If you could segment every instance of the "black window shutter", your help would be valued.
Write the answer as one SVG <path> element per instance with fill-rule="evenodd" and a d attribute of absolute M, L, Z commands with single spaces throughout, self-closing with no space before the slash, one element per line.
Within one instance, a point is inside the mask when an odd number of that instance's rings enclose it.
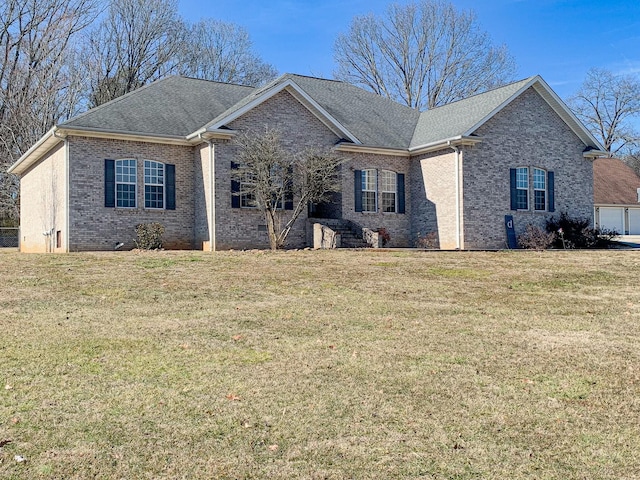
<path fill-rule="evenodd" d="M 105 207 L 115 207 L 116 202 L 115 195 L 115 160 L 105 159 L 104 166 L 105 197 Z"/>
<path fill-rule="evenodd" d="M 555 212 L 555 208 L 554 177 L 554 171 L 548 171 L 547 175 L 548 197 L 548 212 Z"/>
<path fill-rule="evenodd" d="M 288 177 L 285 194 L 284 205 L 285 210 L 293 210 L 294 195 L 293 194 L 293 167 L 289 166 L 287 169 L 287 177 Z"/>
<path fill-rule="evenodd" d="M 405 174 L 397 173 L 397 194 L 398 198 L 397 201 L 398 205 L 397 206 L 398 210 L 397 210 L 399 214 L 405 214 Z"/>
<path fill-rule="evenodd" d="M 232 208 L 240 208 L 240 182 L 233 178 L 233 174 L 232 172 L 231 187 L 231 204 Z M 231 170 L 235 170 L 239 167 L 235 162 L 231 162 Z"/>
<path fill-rule="evenodd" d="M 166 210 L 176 210 L 176 201 L 175 178 L 175 164 L 165 164 L 166 193 Z"/>
<path fill-rule="evenodd" d="M 354 203 L 356 212 L 362 212 L 362 170 L 354 170 Z"/>
<path fill-rule="evenodd" d="M 512 168 L 510 171 L 510 210 L 518 210 L 517 197 L 517 193 L 516 172 L 516 168 Z"/>

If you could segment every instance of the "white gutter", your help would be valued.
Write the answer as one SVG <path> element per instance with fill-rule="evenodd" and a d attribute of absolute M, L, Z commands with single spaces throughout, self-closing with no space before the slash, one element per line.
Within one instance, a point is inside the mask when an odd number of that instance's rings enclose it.
<path fill-rule="evenodd" d="M 418 154 L 427 153 L 450 147 L 454 145 L 458 146 L 463 145 L 467 145 L 471 146 L 476 144 L 482 142 L 482 138 L 474 136 L 470 136 L 458 135 L 458 136 L 429 143 L 409 148 L 408 151 L 412 156 Z"/>
<path fill-rule="evenodd" d="M 603 157 L 607 157 L 609 154 L 609 152 L 600 150 L 596 150 L 594 149 L 583 153 L 583 157 L 587 159 L 595 160 L 595 159 Z"/>
<path fill-rule="evenodd" d="M 456 249 L 460 250 L 462 245 L 461 238 L 461 226 L 460 203 L 460 151 L 458 147 L 450 142 L 446 142 L 450 148 L 454 150 L 455 154 L 455 198 L 456 220 Z"/>
<path fill-rule="evenodd" d="M 346 143 L 341 143 L 336 146 L 336 150 L 345 152 L 377 154 L 384 155 L 404 157 L 410 157 L 408 150 L 369 146 Z"/>
<path fill-rule="evenodd" d="M 8 168 L 7 173 L 12 173 L 34 153 L 45 145 L 49 140 L 53 144 L 45 146 L 47 151 L 53 146 L 58 143 L 55 133 L 58 129 L 58 127 L 54 126 L 46 133 L 30 148 L 12 165 Z"/>
<path fill-rule="evenodd" d="M 190 141 L 194 139 L 202 139 L 206 138 L 209 139 L 214 138 L 227 139 L 231 139 L 239 133 L 235 130 L 221 128 L 208 130 L 206 128 L 202 128 L 186 136 L 186 140 Z"/>

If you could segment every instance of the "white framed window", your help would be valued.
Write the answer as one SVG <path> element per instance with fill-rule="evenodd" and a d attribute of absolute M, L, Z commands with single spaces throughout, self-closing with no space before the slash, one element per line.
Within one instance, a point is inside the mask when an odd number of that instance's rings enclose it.
<path fill-rule="evenodd" d="M 547 173 L 545 170 L 538 168 L 533 168 L 533 180 L 534 202 L 534 210 L 539 211 L 545 211 L 547 208 Z"/>
<path fill-rule="evenodd" d="M 516 200 L 517 210 L 528 210 L 529 208 L 528 202 L 529 194 L 529 167 L 520 167 L 516 169 Z"/>
<path fill-rule="evenodd" d="M 362 212 L 377 212 L 377 171 L 374 169 L 368 169 L 366 170 L 362 170 Z"/>
<path fill-rule="evenodd" d="M 382 212 L 391 213 L 395 213 L 397 210 L 397 175 L 395 172 L 383 170 L 381 173 L 381 206 Z"/>
<path fill-rule="evenodd" d="M 159 162 L 148 160 L 144 160 L 144 174 L 145 208 L 156 209 L 161 209 L 165 208 L 165 185 L 164 164 Z"/>
<path fill-rule="evenodd" d="M 127 208 L 136 208 L 136 202 L 137 170 L 137 161 L 134 159 L 115 160 L 115 179 L 116 207 Z"/>

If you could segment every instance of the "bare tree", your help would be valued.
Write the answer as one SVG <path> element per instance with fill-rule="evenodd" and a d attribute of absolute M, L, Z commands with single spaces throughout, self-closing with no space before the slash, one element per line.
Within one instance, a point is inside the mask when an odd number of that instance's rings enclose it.
<path fill-rule="evenodd" d="M 112 0 L 105 19 L 88 35 L 86 54 L 89 68 L 88 72 L 91 92 L 89 98 L 89 106 L 97 106 L 138 88 L 149 82 L 176 71 L 176 59 L 182 43 L 183 27 L 177 12 L 177 0 Z"/>
<path fill-rule="evenodd" d="M 493 46 L 488 34 L 480 29 L 475 14 L 471 11 L 458 11 L 452 4 L 435 0 L 422 0 L 418 3 L 391 4 L 383 17 L 372 15 L 354 17 L 348 33 L 339 35 L 334 46 L 334 59 L 337 65 L 334 76 L 338 79 L 349 82 L 405 104 L 413 108 L 426 109 L 440 106 L 503 84 L 512 79 L 515 71 L 515 62 L 505 46 Z"/>
<path fill-rule="evenodd" d="M 246 133 L 238 137 L 235 142 L 239 147 L 237 168 L 232 171 L 232 178 L 241 186 L 236 193 L 261 211 L 265 218 L 271 249 L 275 250 L 284 246 L 286 239 L 294 224 L 309 203 L 318 203 L 329 199 L 330 194 L 340 190 L 339 167 L 344 160 L 333 152 L 319 149 L 309 149 L 294 155 L 287 153 L 282 146 L 280 132 L 267 128 L 263 134 Z"/>
<path fill-rule="evenodd" d="M 77 34 L 95 19 L 97 0 L 0 0 L 0 217 L 15 219 L 18 215 L 18 181 L 15 176 L 6 173 L 7 168 L 60 119 L 66 118 L 77 111 L 79 99 L 79 88 L 78 76 L 71 65 L 73 56 L 70 52 Z"/>
<path fill-rule="evenodd" d="M 608 152 L 613 156 L 629 153 L 635 148 L 640 147 L 640 133 L 634 129 L 631 120 L 640 116 L 640 81 L 637 77 L 616 75 L 607 70 L 595 68 L 588 71 L 585 79 L 579 91 L 568 100 L 569 105 L 578 117 L 593 134 L 597 137 Z"/>
<path fill-rule="evenodd" d="M 227 83 L 232 83 L 251 86 L 259 86 L 276 77 L 278 72 L 273 66 L 263 61 L 257 54 L 253 52 L 252 45 L 248 32 L 241 26 L 212 19 L 203 19 L 193 25 L 187 27 L 185 35 L 185 43 L 179 54 L 178 69 L 179 73 L 186 76 Z"/>

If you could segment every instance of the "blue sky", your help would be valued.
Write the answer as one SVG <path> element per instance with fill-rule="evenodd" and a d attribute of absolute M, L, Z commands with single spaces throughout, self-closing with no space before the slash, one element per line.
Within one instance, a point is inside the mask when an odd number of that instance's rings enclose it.
<path fill-rule="evenodd" d="M 452 0 L 459 9 L 473 9 L 477 14 L 481 27 L 489 33 L 496 44 L 506 44 L 518 64 L 518 79 L 540 74 L 562 98 L 566 98 L 578 89 L 588 69 L 592 67 L 606 68 L 618 73 L 632 73 L 640 75 L 640 0 Z M 224 2 L 205 2 L 193 0 L 179 0 L 180 13 L 189 20 L 210 17 L 239 24 L 248 30 L 258 53 L 282 73 L 288 72 L 331 78 L 334 67 L 332 51 L 334 40 L 339 33 L 346 32 L 353 16 L 370 13 L 382 13 L 390 2 L 385 0 L 318 0 L 314 1 L 270 0 L 228 0 Z"/>

